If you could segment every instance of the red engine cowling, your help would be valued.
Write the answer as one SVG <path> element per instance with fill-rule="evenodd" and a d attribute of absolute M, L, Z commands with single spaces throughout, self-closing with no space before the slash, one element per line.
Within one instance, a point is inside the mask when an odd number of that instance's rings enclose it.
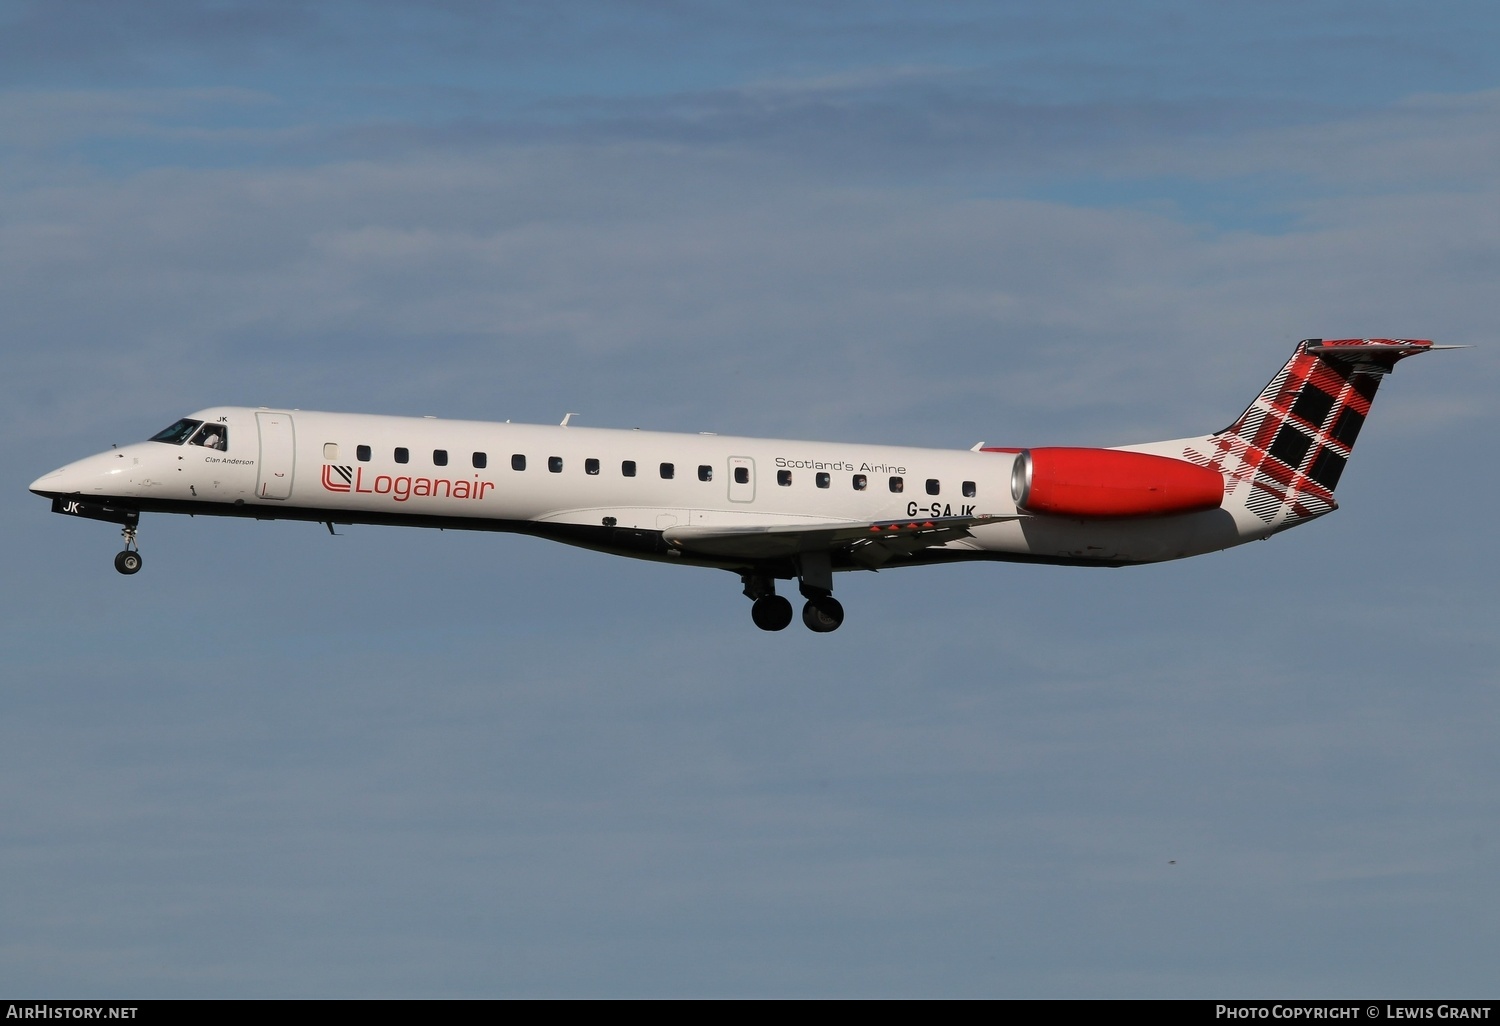
<path fill-rule="evenodd" d="M 1090 448 L 1049 447 L 1020 451 L 1012 475 L 1012 493 L 1018 507 L 1028 512 L 1080 518 L 1118 518 L 1174 515 L 1218 508 L 1223 500 L 1224 480 L 1218 472 L 1182 460 L 1136 452 Z"/>

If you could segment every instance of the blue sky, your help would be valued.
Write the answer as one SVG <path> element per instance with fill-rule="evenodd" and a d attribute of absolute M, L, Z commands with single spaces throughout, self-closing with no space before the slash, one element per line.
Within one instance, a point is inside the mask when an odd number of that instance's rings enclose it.
<path fill-rule="evenodd" d="M 1491 5 L 1279 4 L 875 5 L 95 3 L 0 4 L 0 344 L 6 521 L 19 531 L 2 590 L 6 712 L 0 730 L 0 990 L 57 996 L 964 995 L 995 996 L 1490 996 L 1500 919 L 1494 551 L 1486 526 L 1498 495 L 1480 442 L 1496 430 L 1493 295 L 1500 254 L 1500 78 Z M 147 517 L 139 577 L 114 574 L 112 528 L 52 516 L 24 485 L 44 471 L 218 402 L 554 422 L 570 410 L 592 425 L 928 444 L 1120 444 L 1211 431 L 1237 415 L 1301 337 L 1420 336 L 1476 348 L 1409 361 L 1382 390 L 1331 517 L 1260 545 L 1176 564 L 1108 571 L 1006 566 L 927 568 L 839 580 L 849 620 L 834 636 L 754 631 L 735 579 L 500 536 Z"/>

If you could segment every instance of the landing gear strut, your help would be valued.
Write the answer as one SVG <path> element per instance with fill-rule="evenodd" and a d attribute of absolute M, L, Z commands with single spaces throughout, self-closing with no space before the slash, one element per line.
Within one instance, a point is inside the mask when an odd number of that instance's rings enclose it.
<path fill-rule="evenodd" d="M 802 613 L 803 623 L 811 630 L 818 633 L 829 633 L 839 628 L 845 618 L 842 606 L 832 595 L 832 568 L 829 554 L 825 551 L 803 553 L 799 560 L 799 591 L 806 600 Z"/>
<path fill-rule="evenodd" d="M 136 537 L 137 521 L 130 521 L 125 524 L 121 532 L 125 542 L 125 549 L 116 555 L 114 561 L 115 569 L 120 573 L 126 575 L 132 575 L 138 572 L 142 565 L 142 559 L 137 546 Z"/>

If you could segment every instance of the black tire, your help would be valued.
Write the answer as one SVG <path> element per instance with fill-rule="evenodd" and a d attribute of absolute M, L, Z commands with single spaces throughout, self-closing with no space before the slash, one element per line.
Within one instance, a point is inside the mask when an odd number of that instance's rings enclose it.
<path fill-rule="evenodd" d="M 752 618 L 757 627 L 766 631 L 779 631 L 785 629 L 793 620 L 793 607 L 786 597 L 771 595 L 756 600 L 752 606 Z"/>
<path fill-rule="evenodd" d="M 117 554 L 114 560 L 115 569 L 121 574 L 130 575 L 137 573 L 141 569 L 142 561 L 139 553 L 131 550 L 125 550 Z"/>
<path fill-rule="evenodd" d="M 802 615 L 804 623 L 810 630 L 819 633 L 828 633 L 838 629 L 844 618 L 844 612 L 841 604 L 830 595 L 809 600 L 804 606 Z"/>

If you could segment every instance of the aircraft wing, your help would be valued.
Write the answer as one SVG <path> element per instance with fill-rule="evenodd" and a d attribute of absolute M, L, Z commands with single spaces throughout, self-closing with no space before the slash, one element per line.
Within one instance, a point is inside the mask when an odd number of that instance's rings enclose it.
<path fill-rule="evenodd" d="M 860 521 L 807 522 L 725 527 L 675 527 L 663 532 L 666 543 L 685 551 L 716 557 L 755 559 L 786 557 L 817 551 L 846 549 L 856 561 L 875 568 L 897 555 L 903 555 L 971 536 L 971 526 L 1021 519 L 1021 515 L 977 515 L 948 517 L 916 518 L 880 522 Z"/>

